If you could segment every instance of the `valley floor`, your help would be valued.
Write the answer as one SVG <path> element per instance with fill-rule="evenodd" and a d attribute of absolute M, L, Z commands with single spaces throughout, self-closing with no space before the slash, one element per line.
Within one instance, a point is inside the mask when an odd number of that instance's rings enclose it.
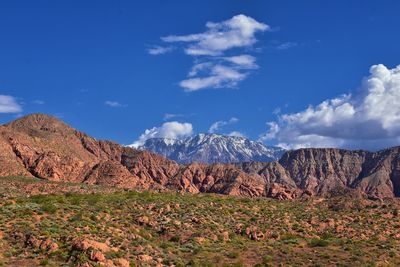
<path fill-rule="evenodd" d="M 389 266 L 400 266 L 400 218 L 397 200 L 381 202 L 350 198 L 345 196 L 328 199 L 308 199 L 292 201 L 240 198 L 207 194 L 156 193 L 127 191 L 118 191 L 114 189 L 72 184 L 50 183 L 31 178 L 8 177 L 0 179 L 0 263 L 4 266 L 178 266 Z M 36 195 L 27 197 L 28 191 L 33 190 Z"/>

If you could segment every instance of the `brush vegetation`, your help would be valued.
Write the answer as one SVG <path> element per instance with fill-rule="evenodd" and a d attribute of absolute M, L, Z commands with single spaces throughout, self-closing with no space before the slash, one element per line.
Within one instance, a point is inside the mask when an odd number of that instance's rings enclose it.
<path fill-rule="evenodd" d="M 0 266 L 97 266 L 107 264 L 113 266 L 282 266 L 295 265 L 318 266 L 400 266 L 400 219 L 397 202 L 393 200 L 389 202 L 363 201 L 349 205 L 349 201 L 340 198 L 285 201 L 261 198 L 241 198 L 207 194 L 158 193 L 127 191 L 110 192 L 106 191 L 89 193 L 61 193 L 46 195 L 25 196 L 16 194 L 2 198 L 0 202 Z M 33 179 L 29 180 L 18 177 L 8 177 L 9 182 L 21 181 L 29 183 L 44 183 Z"/>

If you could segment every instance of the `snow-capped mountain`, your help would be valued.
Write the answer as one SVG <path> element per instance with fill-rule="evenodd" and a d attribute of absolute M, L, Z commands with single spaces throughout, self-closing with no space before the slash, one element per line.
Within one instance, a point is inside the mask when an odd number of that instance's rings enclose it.
<path fill-rule="evenodd" d="M 277 160 L 281 157 L 285 150 L 279 147 L 270 147 L 265 145 L 260 142 L 250 140 L 242 137 L 213 134 L 200 134 L 180 140 L 165 138 L 156 138 L 148 139 L 139 149 L 144 150 L 148 150 L 166 157 L 181 163 L 199 162 L 204 163 L 212 163 L 219 162 L 228 163 L 254 161 L 258 161 L 267 162 Z"/>

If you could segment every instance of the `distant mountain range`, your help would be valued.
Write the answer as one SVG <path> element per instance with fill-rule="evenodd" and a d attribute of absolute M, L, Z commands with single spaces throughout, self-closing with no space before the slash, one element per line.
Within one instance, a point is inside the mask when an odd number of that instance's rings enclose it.
<path fill-rule="evenodd" d="M 278 161 L 268 162 L 250 162 L 230 164 L 217 163 L 213 164 L 192 163 L 183 165 L 152 152 L 133 149 L 108 141 L 95 139 L 67 125 L 58 119 L 44 114 L 32 114 L 0 126 L 0 176 L 22 176 L 37 177 L 45 180 L 78 183 L 139 190 L 154 190 L 158 191 L 169 190 L 196 193 L 213 193 L 253 197 L 270 197 L 280 199 L 293 199 L 308 195 L 313 195 L 326 197 L 347 191 L 381 199 L 400 196 L 400 147 L 395 147 L 375 152 L 326 148 L 311 148 L 286 151 Z M 224 161 L 235 159 L 232 148 L 248 156 L 258 157 L 262 158 L 261 154 L 249 153 L 252 142 L 245 139 L 203 134 L 193 137 L 188 142 L 172 140 L 169 146 L 176 143 L 198 146 L 199 155 L 213 155 L 225 155 Z M 215 160 L 219 157 L 209 159 L 200 157 L 200 159 Z M 252 144 L 257 147 L 258 142 Z M 249 159 L 243 156 L 242 160 Z"/>
<path fill-rule="evenodd" d="M 194 136 L 179 140 L 166 138 L 153 138 L 146 140 L 145 144 L 137 149 L 146 150 L 162 155 L 179 163 L 187 164 L 192 162 L 207 163 L 230 163 L 256 161 L 263 162 L 278 161 L 285 151 L 283 148 L 277 147 L 267 146 L 259 142 L 250 140 L 242 137 L 213 134 L 199 134 Z"/>

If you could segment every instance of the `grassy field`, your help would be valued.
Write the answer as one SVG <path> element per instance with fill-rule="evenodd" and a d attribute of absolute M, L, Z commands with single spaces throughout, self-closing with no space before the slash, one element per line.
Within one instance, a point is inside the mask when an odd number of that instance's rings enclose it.
<path fill-rule="evenodd" d="M 125 192 L 127 191 L 107 193 L 40 195 L 28 197 L 15 194 L 0 200 L 0 264 L 4 266 L 153 266 L 356 266 L 400 266 L 400 219 L 397 201 L 375 202 L 357 199 L 353 201 L 340 197 L 329 199 L 311 199 L 295 201 L 280 201 L 269 199 L 253 199 L 203 194 L 198 195 L 171 193 Z"/>

